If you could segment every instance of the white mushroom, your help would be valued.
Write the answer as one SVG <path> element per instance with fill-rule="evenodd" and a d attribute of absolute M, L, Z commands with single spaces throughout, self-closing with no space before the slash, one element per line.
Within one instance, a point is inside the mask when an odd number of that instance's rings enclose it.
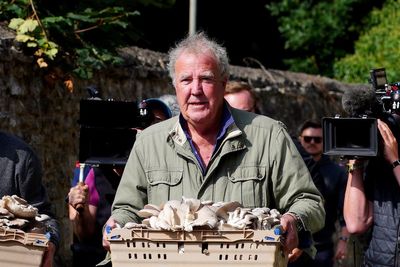
<path fill-rule="evenodd" d="M 19 218 L 23 218 L 30 219 L 35 217 L 38 213 L 38 209 L 29 204 L 23 199 L 15 195 L 11 196 L 3 196 L 2 200 L 3 202 L 3 206 L 17 217 Z"/>
<path fill-rule="evenodd" d="M 4 224 L 9 227 L 22 229 L 23 228 L 30 223 L 29 222 L 29 221 L 25 219 L 17 218 L 10 220 Z"/>
<path fill-rule="evenodd" d="M 153 209 L 148 209 L 144 208 L 144 209 L 138 211 L 137 214 L 138 215 L 143 218 L 148 218 L 152 216 L 158 216 L 160 212 L 160 211 Z"/>
<path fill-rule="evenodd" d="M 158 206 L 151 204 L 146 204 L 144 207 L 144 209 L 151 209 L 155 210 L 160 211 L 163 209 Z"/>
<path fill-rule="evenodd" d="M 123 228 L 128 229 L 134 229 L 143 228 L 147 228 L 147 225 L 145 224 L 140 224 L 132 222 L 129 222 L 125 224 Z"/>
<path fill-rule="evenodd" d="M 38 214 L 35 218 L 35 220 L 39 222 L 43 222 L 48 220 L 52 218 L 51 217 L 45 214 Z"/>
<path fill-rule="evenodd" d="M 213 204 L 213 207 L 217 207 L 216 211 L 217 216 L 227 221 L 229 216 L 228 213 L 233 211 L 239 207 L 241 206 L 239 202 L 235 201 L 231 202 L 220 202 Z"/>
<path fill-rule="evenodd" d="M 192 231 L 197 227 L 206 227 L 212 229 L 266 229 L 270 229 L 280 223 L 280 214 L 278 210 L 265 207 L 251 209 L 241 207 L 240 203 L 235 201 L 231 202 L 223 202 L 201 201 L 197 199 L 182 197 L 181 201 L 173 200 L 168 201 L 159 207 L 148 203 L 144 208 L 137 214 L 145 218 L 141 224 L 132 223 L 125 226 L 130 228 L 145 227 L 161 230 L 168 230 L 177 231 L 179 230 Z"/>
<path fill-rule="evenodd" d="M 195 227 L 200 227 L 205 226 L 208 228 L 213 229 L 217 226 L 218 222 L 218 219 L 214 211 L 211 210 L 209 206 L 202 206 L 196 213 L 196 219 L 190 223 L 185 225 L 184 229 L 187 231 L 193 231 L 194 226 Z"/>
<path fill-rule="evenodd" d="M 194 212 L 198 211 L 202 204 L 200 200 L 192 198 L 185 198 L 183 195 L 182 197 L 182 203 L 184 203 L 188 205 L 190 209 L 190 212 L 194 213 Z"/>
<path fill-rule="evenodd" d="M 0 207 L 0 218 L 5 219 L 10 219 L 14 218 L 14 215 L 8 210 L 2 207 Z"/>

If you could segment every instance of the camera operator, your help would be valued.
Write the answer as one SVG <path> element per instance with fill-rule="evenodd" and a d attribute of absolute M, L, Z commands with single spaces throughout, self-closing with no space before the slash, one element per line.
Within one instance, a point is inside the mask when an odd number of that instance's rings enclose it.
<path fill-rule="evenodd" d="M 86 165 L 83 171 L 84 183 L 78 183 L 78 178 L 80 174 L 79 162 L 75 169 L 72 186 L 68 195 L 69 211 L 69 218 L 73 225 L 74 237 L 74 242 L 71 247 L 73 254 L 73 267 L 93 267 L 104 259 L 106 252 L 102 246 L 102 227 L 111 214 L 111 206 L 124 169 L 124 165 L 101 164 L 94 166 Z M 156 98 L 151 98 L 141 102 L 138 108 L 146 108 L 149 112 L 148 116 L 143 127 L 162 121 L 171 117 L 171 111 L 167 105 L 162 101 Z M 139 134 L 142 130 L 140 126 L 139 128 L 132 129 Z"/>
<path fill-rule="evenodd" d="M 359 234 L 367 232 L 367 230 L 371 230 L 372 234 L 365 252 L 364 261 L 362 266 L 400 266 L 399 238 L 400 204 L 400 171 L 399 162 L 398 143 L 392 131 L 386 123 L 378 119 L 378 128 L 382 138 L 383 154 L 373 158 L 368 161 L 361 159 L 350 160 L 348 167 L 349 172 L 344 205 L 344 215 L 347 227 L 350 233 Z"/>

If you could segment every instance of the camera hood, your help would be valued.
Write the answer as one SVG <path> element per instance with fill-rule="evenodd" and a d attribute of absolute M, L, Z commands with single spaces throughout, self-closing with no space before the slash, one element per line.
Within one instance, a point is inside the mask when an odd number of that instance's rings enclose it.
<path fill-rule="evenodd" d="M 322 119 L 323 133 L 323 152 L 327 155 L 338 156 L 361 157 L 375 157 L 378 153 L 378 137 L 377 120 L 374 118 L 339 118 L 327 117 Z"/>
<path fill-rule="evenodd" d="M 136 131 L 131 129 L 141 124 L 138 115 L 137 103 L 133 101 L 118 101 L 82 99 L 80 102 L 80 115 L 79 122 L 80 126 L 79 147 L 79 161 L 83 163 L 95 165 L 125 165 L 132 147 L 136 139 Z"/>

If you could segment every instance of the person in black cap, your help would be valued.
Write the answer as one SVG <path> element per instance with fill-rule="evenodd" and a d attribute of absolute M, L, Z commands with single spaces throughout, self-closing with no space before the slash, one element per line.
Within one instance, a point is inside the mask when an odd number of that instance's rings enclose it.
<path fill-rule="evenodd" d="M 165 102 L 157 98 L 151 98 L 144 100 L 139 103 L 139 111 L 141 118 L 142 123 L 141 127 L 135 129 L 140 131 L 147 127 L 151 125 L 172 117 L 172 113 L 171 110 Z"/>
<path fill-rule="evenodd" d="M 111 214 L 111 207 L 123 170 L 124 166 L 103 165 L 95 166 L 86 165 L 82 171 L 84 179 L 84 183 L 79 183 L 80 167 L 78 162 L 75 170 L 71 188 L 68 195 L 69 211 L 69 218 L 73 225 L 74 237 L 74 242 L 71 247 L 73 254 L 73 266 L 76 267 L 93 267 L 104 259 L 106 252 L 102 246 L 102 227 Z M 168 106 L 162 100 L 155 98 L 150 98 L 140 102 L 139 107 L 142 124 L 140 127 L 133 129 L 139 133 L 149 125 L 171 118 L 172 114 Z"/>

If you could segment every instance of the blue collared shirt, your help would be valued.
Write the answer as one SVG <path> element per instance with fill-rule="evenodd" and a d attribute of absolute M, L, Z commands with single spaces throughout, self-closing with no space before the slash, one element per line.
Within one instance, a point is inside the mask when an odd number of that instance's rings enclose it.
<path fill-rule="evenodd" d="M 214 146 L 213 154 L 216 152 L 219 147 L 220 146 L 229 126 L 233 124 L 234 121 L 232 116 L 226 104 L 224 102 L 222 118 L 219 132 L 218 132 L 216 144 Z M 200 156 L 200 155 L 193 143 L 193 141 L 188 131 L 187 122 L 183 117 L 181 113 L 179 120 L 181 126 L 190 144 L 192 151 L 194 154 L 202 170 L 202 174 L 205 175 L 207 168 L 204 163 Z"/>

